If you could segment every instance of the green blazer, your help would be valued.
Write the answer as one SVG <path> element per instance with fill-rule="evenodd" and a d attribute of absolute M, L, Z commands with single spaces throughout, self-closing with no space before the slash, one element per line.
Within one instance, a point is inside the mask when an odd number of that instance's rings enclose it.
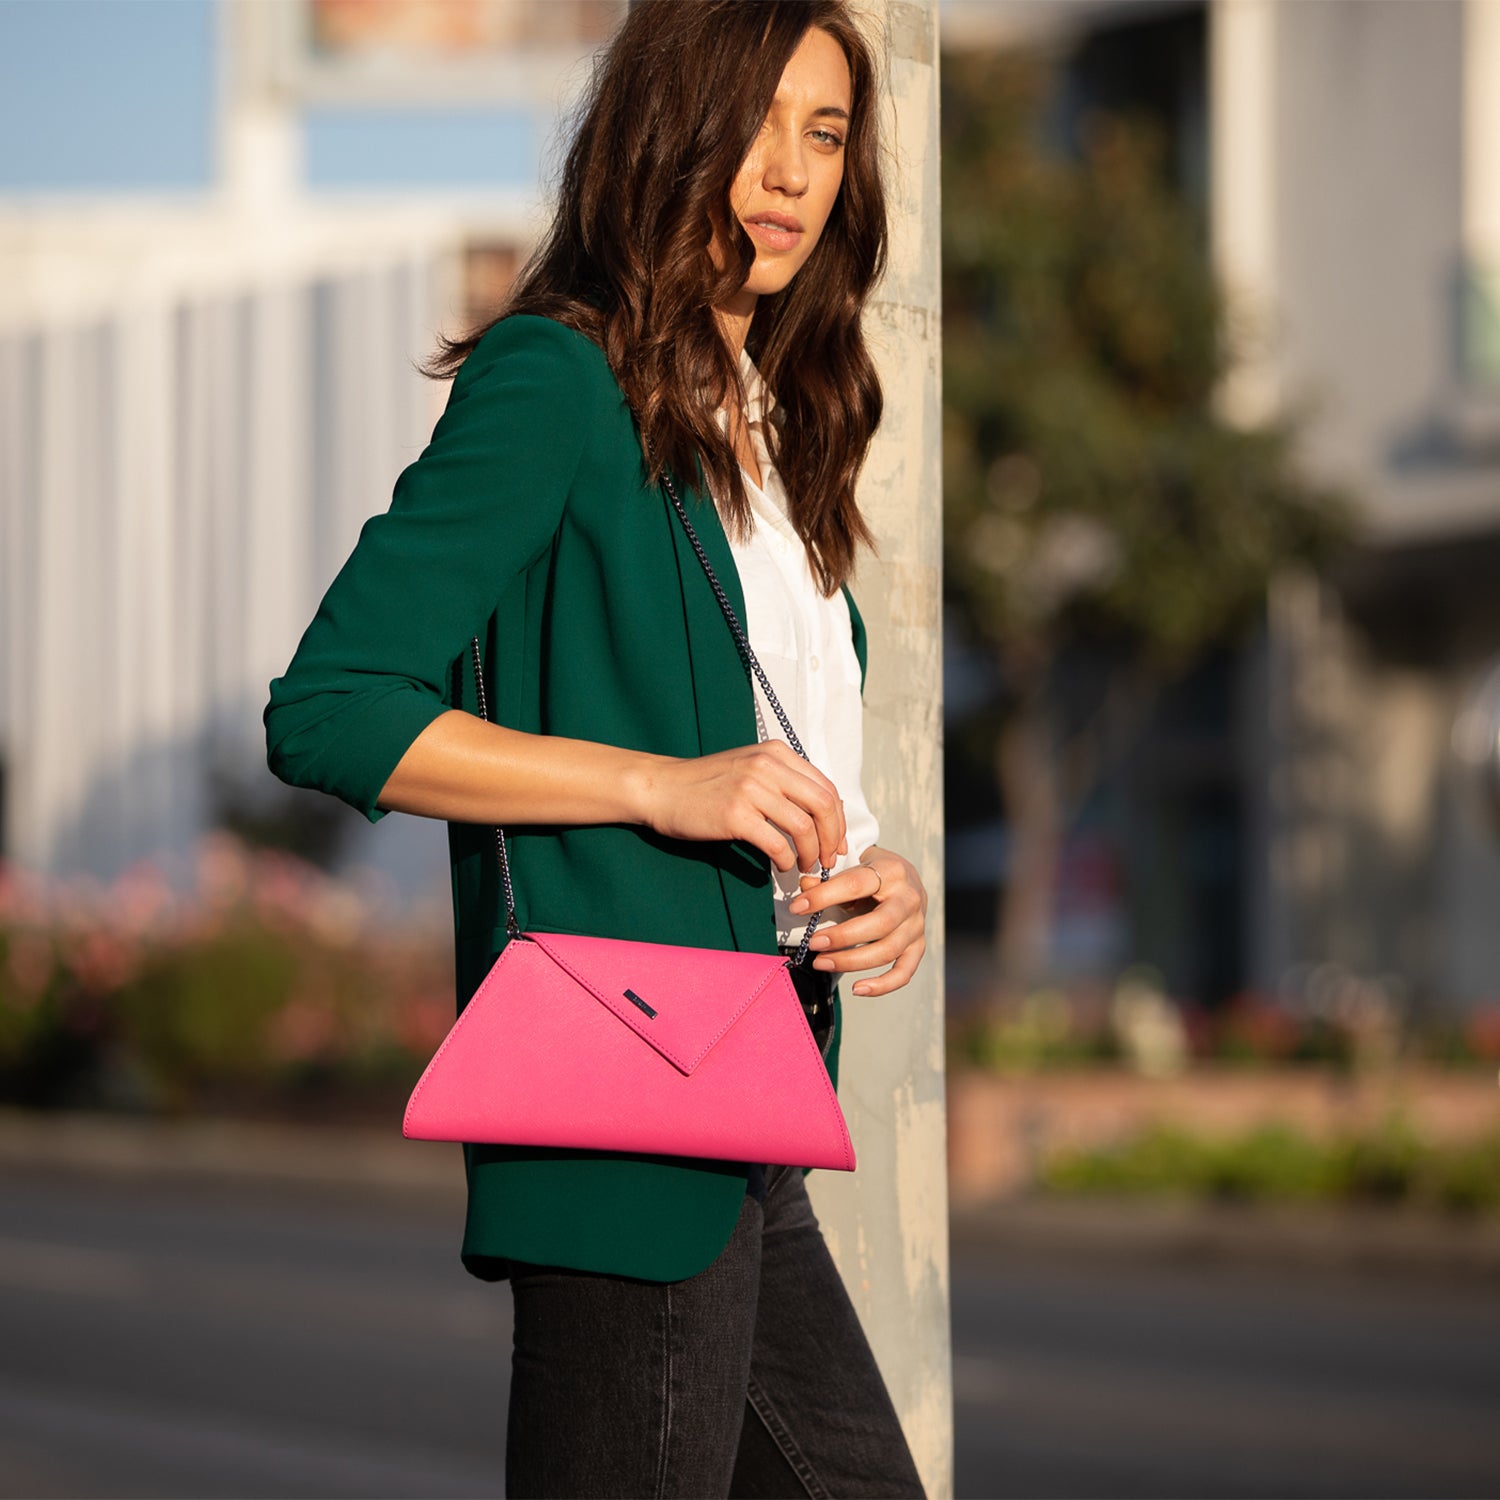
<path fill-rule="evenodd" d="M 519 729 L 693 758 L 757 740 L 751 686 L 712 590 L 661 487 L 647 485 L 634 420 L 602 351 L 588 338 L 549 318 L 517 314 L 490 328 L 459 370 L 429 444 L 397 477 L 389 510 L 369 518 L 282 674 L 271 682 L 263 716 L 270 769 L 286 782 L 335 794 L 375 822 L 386 814 L 374 803 L 394 767 L 427 724 L 450 707 L 477 713 L 468 641 L 481 637 L 491 717 Z M 747 1182 L 744 1163 L 466 1143 L 468 1203 L 461 1255 L 467 1270 L 487 1281 L 506 1276 L 506 1257 L 667 1280 L 691 1276 L 715 1259 L 733 1230 Z M 521 927 L 762 952 L 776 951 L 770 862 L 749 845 L 671 840 L 638 825 L 519 826 L 507 830 Z M 459 1011 L 505 944 L 505 914 L 491 829 L 449 822 Z M 707 552 L 742 621 L 745 602 L 718 513 L 698 488 L 679 484 Z M 867 661 L 864 623 L 848 595 L 861 674 Z M 841 1007 L 837 1005 L 828 1066 L 836 1084 Z"/>

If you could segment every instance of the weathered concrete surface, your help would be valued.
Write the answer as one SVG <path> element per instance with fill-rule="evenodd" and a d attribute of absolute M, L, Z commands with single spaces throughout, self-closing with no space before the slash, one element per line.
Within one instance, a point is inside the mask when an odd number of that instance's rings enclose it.
<path fill-rule="evenodd" d="M 862 11 L 888 70 L 887 133 L 890 144 L 892 245 L 889 269 L 867 324 L 886 395 L 885 417 L 861 482 L 861 504 L 879 539 L 879 558 L 864 558 L 853 587 L 870 633 L 865 703 L 865 792 L 881 824 L 881 843 L 916 863 L 931 895 L 928 950 L 915 982 L 890 996 L 860 998 L 843 985 L 846 1008 L 840 1091 L 860 1159 L 856 1174 L 813 1172 L 808 1185 L 831 1248 L 865 1324 L 931 1497 L 952 1493 L 952 1421 L 943 1038 L 942 862 L 940 317 L 937 4 L 932 0 L 877 5 L 866 0 Z"/>

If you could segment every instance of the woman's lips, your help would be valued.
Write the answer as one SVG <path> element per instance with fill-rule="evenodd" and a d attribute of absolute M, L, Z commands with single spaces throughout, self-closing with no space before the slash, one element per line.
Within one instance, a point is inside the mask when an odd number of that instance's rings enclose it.
<path fill-rule="evenodd" d="M 745 228 L 753 237 L 770 249 L 777 250 L 789 250 L 799 243 L 804 231 L 800 228 L 794 228 L 773 218 L 755 218 L 742 221 Z"/>

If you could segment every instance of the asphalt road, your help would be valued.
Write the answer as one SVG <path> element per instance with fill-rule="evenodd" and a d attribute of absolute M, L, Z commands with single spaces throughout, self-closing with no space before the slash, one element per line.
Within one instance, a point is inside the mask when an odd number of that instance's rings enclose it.
<path fill-rule="evenodd" d="M 0 1177 L 0 1494 L 11 1496 L 497 1496 L 501 1489 L 509 1332 L 509 1293 L 468 1278 L 457 1261 L 458 1226 L 450 1212 L 337 1203 L 301 1195 L 10 1176 Z M 1500 1496 L 1500 1290 L 1491 1285 L 1202 1266 L 998 1254 L 957 1240 L 953 1295 L 959 1496 Z"/>

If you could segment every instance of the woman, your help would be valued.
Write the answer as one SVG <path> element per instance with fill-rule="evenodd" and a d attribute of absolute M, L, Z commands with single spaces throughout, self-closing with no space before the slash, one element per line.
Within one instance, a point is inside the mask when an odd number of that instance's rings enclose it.
<path fill-rule="evenodd" d="M 884 263 L 885 230 L 871 58 L 839 0 L 650 0 L 634 5 L 599 67 L 567 162 L 553 226 L 496 322 L 445 348 L 433 371 L 455 379 L 429 446 L 398 477 L 389 511 L 368 520 L 265 708 L 269 765 L 286 781 L 335 793 L 376 821 L 393 809 L 448 820 L 460 1009 L 507 941 L 491 824 L 507 828 L 520 927 L 771 953 L 796 943 L 811 912 L 827 912 L 812 946 L 834 1010 L 823 1056 L 837 1082 L 838 975 L 878 969 L 852 986 L 856 996 L 888 995 L 908 982 L 923 953 L 926 894 L 912 864 L 878 845 L 858 781 L 864 632 L 844 579 L 867 532 L 853 486 L 881 410 L 881 393 L 859 331 L 862 306 Z M 892 1407 L 794 1167 L 467 1144 L 468 1209 L 461 1258 L 476 1277 L 510 1280 L 517 1313 L 505 1483 L 515 1495 L 921 1495 L 921 1486 Z M 747 676 L 715 597 L 658 480 L 673 478 L 716 571 L 810 754 L 790 751 Z M 480 636 L 491 719 L 482 722 L 466 647 Z"/>

